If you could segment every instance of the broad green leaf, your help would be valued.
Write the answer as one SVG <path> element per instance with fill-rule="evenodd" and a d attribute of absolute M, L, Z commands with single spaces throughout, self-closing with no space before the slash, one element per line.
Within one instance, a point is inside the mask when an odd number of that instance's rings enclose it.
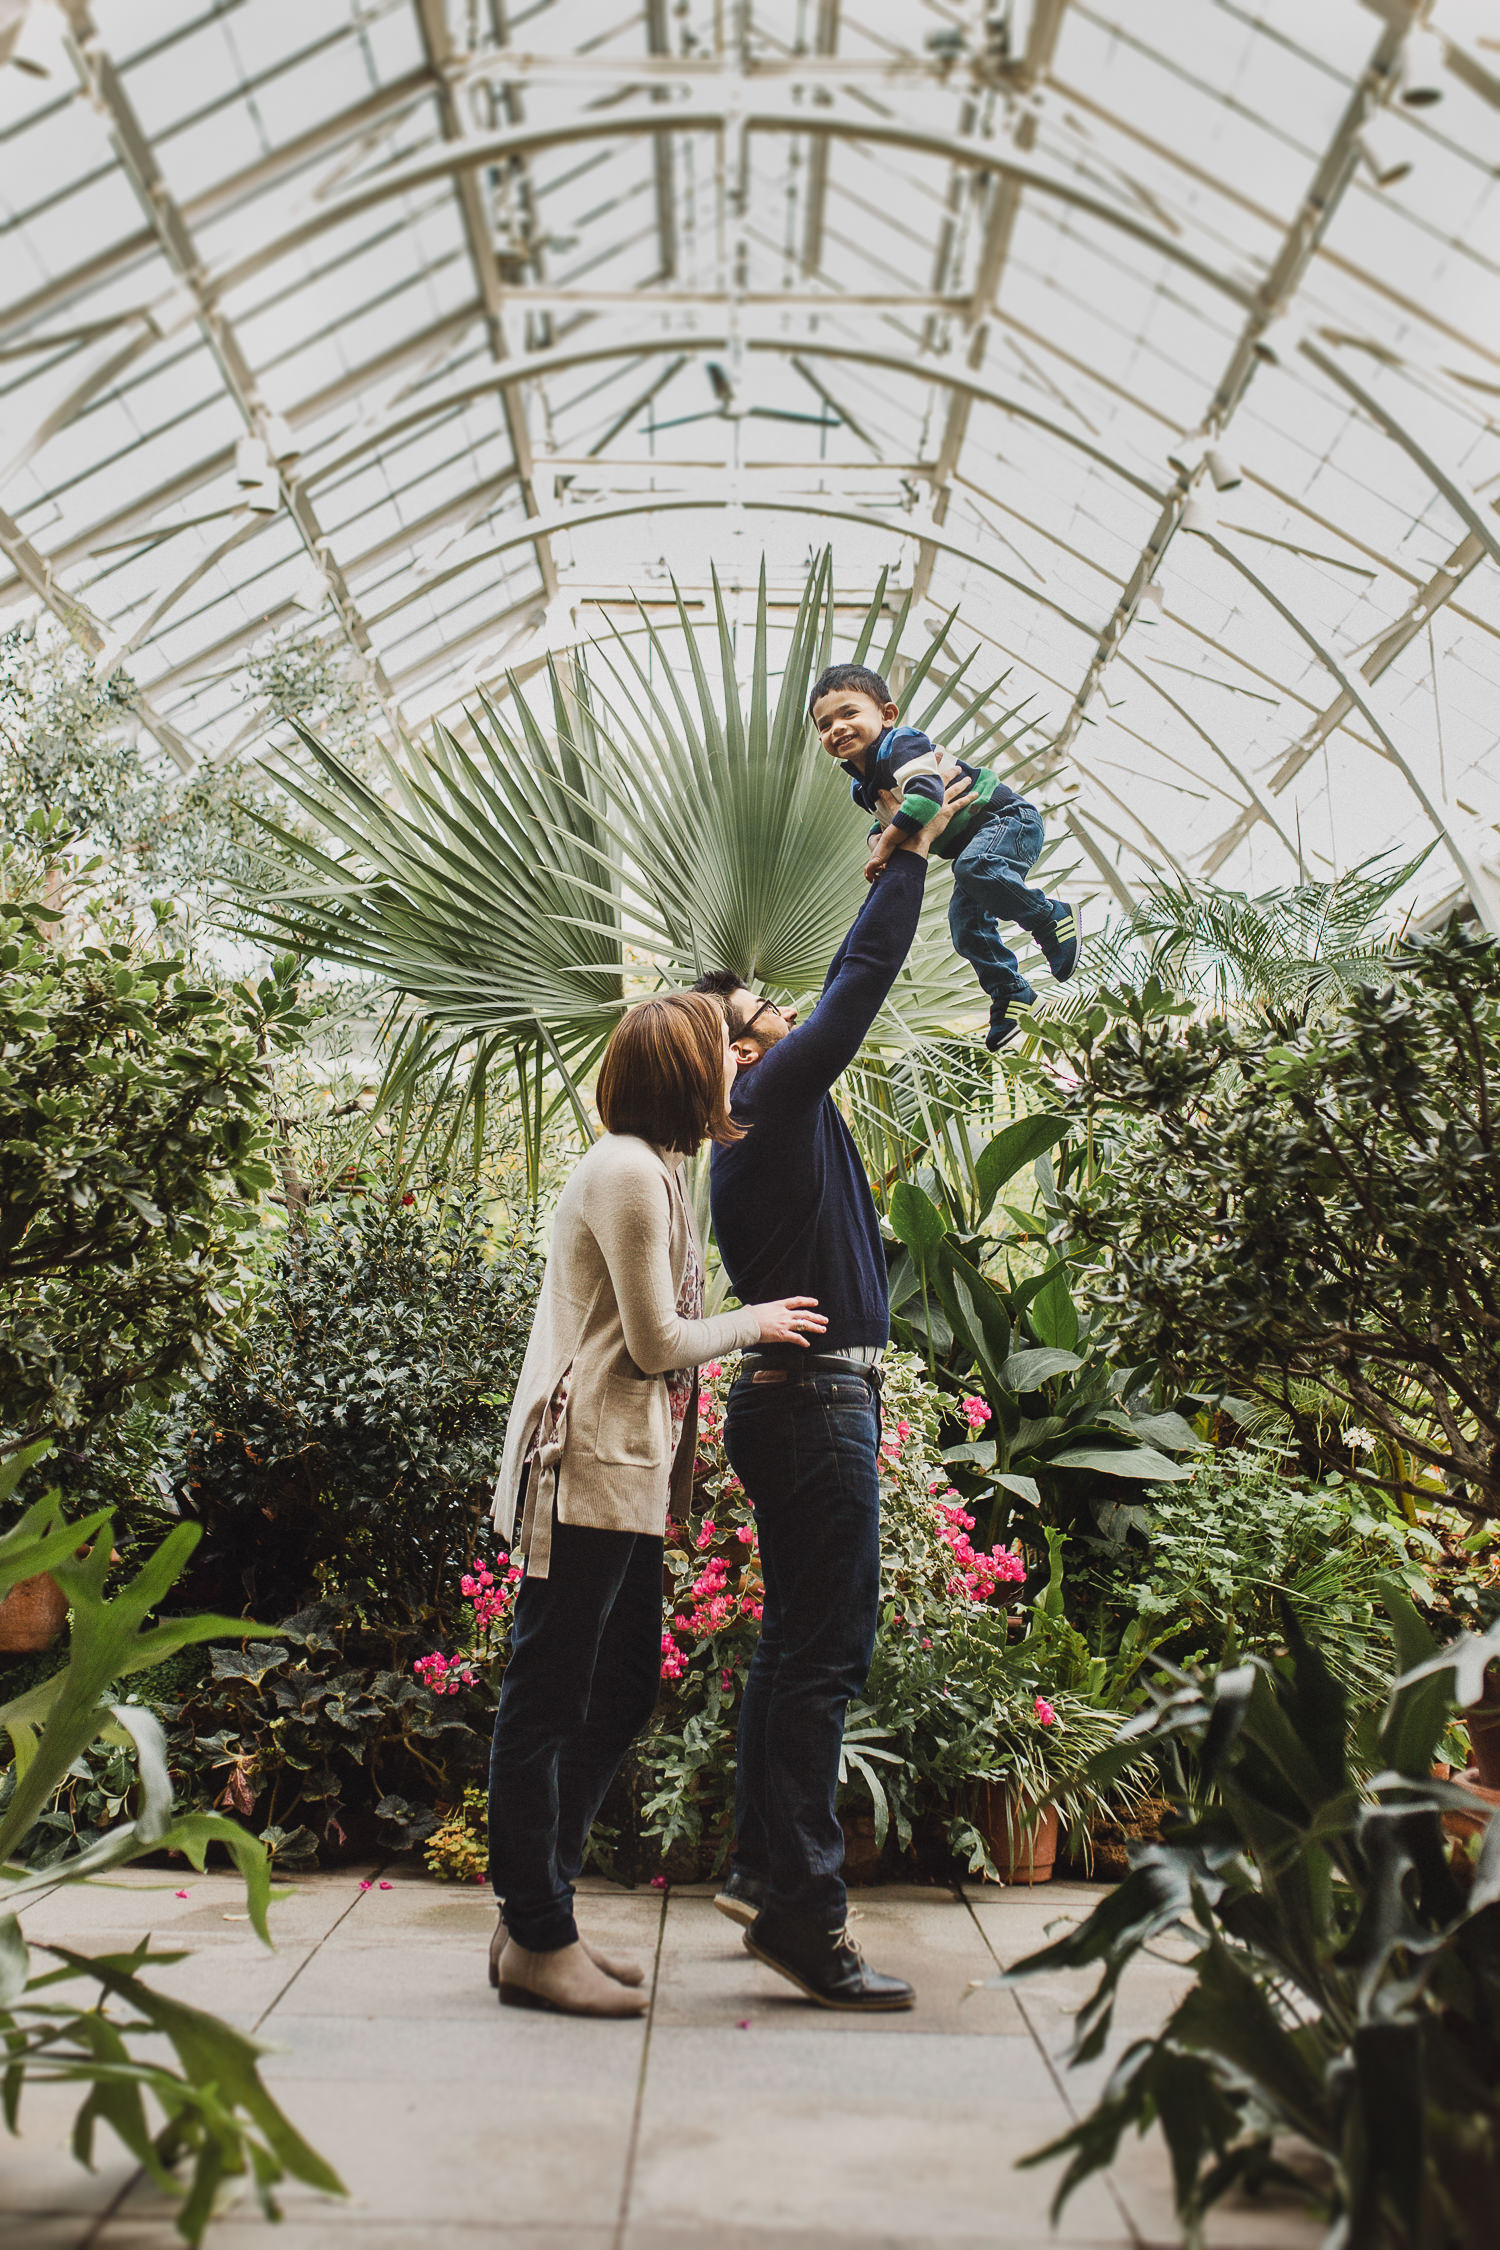
<path fill-rule="evenodd" d="M 976 1202 L 974 1220 L 976 1228 L 990 1210 L 1001 1189 L 1023 1168 L 1065 1135 L 1069 1129 L 1067 1119 L 1046 1113 L 1020 1117 L 999 1131 L 988 1143 L 975 1163 Z"/>
<path fill-rule="evenodd" d="M 1033 1329 L 1041 1345 L 1069 1351 L 1078 1343 L 1079 1319 L 1069 1286 L 1066 1266 L 1059 1263 L 1051 1268 L 1030 1300 L 1028 1314 Z"/>
<path fill-rule="evenodd" d="M 1006 1360 L 1001 1372 L 1006 1383 L 1017 1392 L 1036 1390 L 1044 1382 L 1057 1375 L 1078 1370 L 1085 1363 L 1070 1350 L 1029 1348 L 1013 1354 Z"/>
<path fill-rule="evenodd" d="M 1081 1446 L 1066 1449 L 1051 1457 L 1051 1466 L 1084 1469 L 1121 1478 L 1152 1482 L 1181 1480 L 1191 1474 L 1189 1469 L 1149 1446 L 1128 1447 Z"/>

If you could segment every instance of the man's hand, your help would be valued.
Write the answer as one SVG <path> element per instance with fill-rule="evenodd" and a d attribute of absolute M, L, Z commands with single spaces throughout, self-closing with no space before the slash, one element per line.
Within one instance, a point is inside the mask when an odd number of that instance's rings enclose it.
<path fill-rule="evenodd" d="M 958 774 L 946 785 L 943 804 L 917 835 L 901 840 L 899 848 L 927 856 L 932 842 L 942 834 L 956 814 L 965 809 L 974 799 L 974 785 L 964 774 Z"/>
<path fill-rule="evenodd" d="M 873 845 L 864 871 L 866 882 L 873 882 L 878 878 L 902 841 L 901 832 L 887 825 Z"/>

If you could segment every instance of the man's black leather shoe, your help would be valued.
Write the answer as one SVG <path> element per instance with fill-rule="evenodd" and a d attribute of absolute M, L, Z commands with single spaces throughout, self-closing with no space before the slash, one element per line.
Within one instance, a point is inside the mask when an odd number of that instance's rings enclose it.
<path fill-rule="evenodd" d="M 916 1996 L 908 1982 L 869 1969 L 846 1927 L 834 1930 L 778 1919 L 765 1911 L 745 1933 L 745 1947 L 757 1959 L 795 1984 L 807 1997 L 823 2007 L 856 2012 L 876 2012 L 910 2008 Z"/>
<path fill-rule="evenodd" d="M 713 1902 L 719 1911 L 746 1929 L 753 1923 L 764 1907 L 766 1895 L 766 1884 L 763 1879 L 732 1870 L 719 1888 Z"/>

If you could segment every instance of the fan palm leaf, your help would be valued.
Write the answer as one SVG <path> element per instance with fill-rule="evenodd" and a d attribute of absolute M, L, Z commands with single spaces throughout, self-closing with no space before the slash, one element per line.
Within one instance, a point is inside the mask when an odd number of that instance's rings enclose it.
<path fill-rule="evenodd" d="M 307 761 L 277 777 L 323 835 L 318 845 L 277 830 L 303 872 L 260 910 L 264 924 L 308 955 L 364 972 L 391 995 L 385 1100 L 445 1113 L 451 1130 L 499 1073 L 520 1092 L 534 1129 L 562 1100 L 587 1128 L 581 1089 L 631 995 L 723 967 L 781 1001 L 808 1001 L 864 897 L 860 827 L 842 782 L 813 744 L 805 713 L 810 682 L 835 653 L 836 600 L 829 553 L 810 569 L 776 679 L 773 672 L 763 566 L 742 686 L 741 646 L 716 577 L 708 631 L 695 627 L 679 594 L 676 615 L 687 666 L 674 668 L 665 635 L 641 612 L 646 661 L 620 632 L 549 666 L 546 716 L 512 678 L 504 705 L 486 696 L 467 715 L 467 737 L 438 725 L 428 746 L 411 745 L 382 795 L 304 730 Z M 949 1115 L 986 1079 L 973 1044 L 985 1001 L 946 933 L 947 876 L 931 881 L 917 939 L 849 1086 L 850 1105 L 884 1147 L 925 1113 Z M 948 617 L 901 685 L 905 711 L 937 740 L 1010 770 L 1029 725 L 1020 706 L 1004 706 L 1002 679 L 973 683 L 973 656 L 937 676 L 955 621 Z M 911 598 L 887 616 L 883 575 L 848 652 L 888 674 L 897 662 Z"/>

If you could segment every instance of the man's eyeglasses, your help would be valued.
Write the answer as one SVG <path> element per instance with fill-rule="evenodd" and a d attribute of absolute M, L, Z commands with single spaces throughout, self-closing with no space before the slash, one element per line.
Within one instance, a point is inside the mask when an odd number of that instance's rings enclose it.
<path fill-rule="evenodd" d="M 782 1012 L 777 1003 L 767 997 L 760 1002 L 735 1035 L 738 1039 L 748 1037 L 762 1014 L 769 1009 L 774 1010 L 779 1016 Z"/>

